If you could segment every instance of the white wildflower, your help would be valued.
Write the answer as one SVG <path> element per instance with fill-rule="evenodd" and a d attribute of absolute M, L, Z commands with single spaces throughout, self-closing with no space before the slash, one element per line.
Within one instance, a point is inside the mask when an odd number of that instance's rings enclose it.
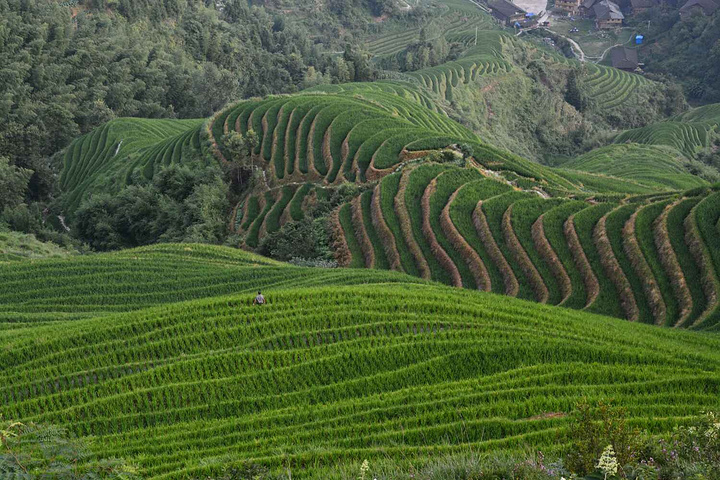
<path fill-rule="evenodd" d="M 604 450 L 598 462 L 597 467 L 604 475 L 604 479 L 607 480 L 609 476 L 616 476 L 618 469 L 618 463 L 612 445 L 608 445 Z"/>
<path fill-rule="evenodd" d="M 366 475 L 369 470 L 369 463 L 367 459 L 366 458 L 361 465 L 360 470 L 360 475 L 359 480 L 365 480 Z"/>

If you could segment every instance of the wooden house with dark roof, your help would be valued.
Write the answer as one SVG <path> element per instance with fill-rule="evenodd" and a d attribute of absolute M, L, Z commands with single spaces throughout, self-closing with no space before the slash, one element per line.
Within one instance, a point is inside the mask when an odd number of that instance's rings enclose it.
<path fill-rule="evenodd" d="M 580 15 L 584 16 L 589 17 L 593 16 L 593 8 L 596 3 L 599 3 L 600 0 L 582 0 L 579 7 L 578 11 Z"/>
<path fill-rule="evenodd" d="M 583 0 L 555 0 L 555 8 L 562 11 L 574 16 L 578 14 Z"/>
<path fill-rule="evenodd" d="M 616 47 L 611 52 L 611 61 L 613 67 L 626 71 L 632 72 L 636 71 L 639 66 L 638 55 L 638 50 L 624 47 Z"/>
<path fill-rule="evenodd" d="M 521 24 L 525 21 L 526 15 L 526 11 L 514 4 L 506 0 L 492 0 L 488 3 L 492 16 L 508 26 L 514 26 L 516 22 Z"/>
<path fill-rule="evenodd" d="M 620 27 L 624 21 L 624 17 L 618 5 L 608 0 L 602 0 L 593 6 L 593 12 L 595 19 L 597 28 L 602 29 L 608 29 Z"/>

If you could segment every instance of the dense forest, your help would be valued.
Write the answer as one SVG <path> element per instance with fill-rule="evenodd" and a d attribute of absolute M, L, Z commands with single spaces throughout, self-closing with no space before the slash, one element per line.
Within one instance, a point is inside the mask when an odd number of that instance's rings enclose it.
<path fill-rule="evenodd" d="M 638 31 L 646 35 L 648 42 L 641 52 L 647 73 L 669 76 L 680 81 L 683 85 L 686 95 L 691 102 L 702 104 L 720 102 L 720 13 L 708 17 L 701 15 L 694 15 L 688 18 L 681 19 L 677 9 L 666 6 L 651 10 L 636 17 L 633 23 L 638 27 Z"/>

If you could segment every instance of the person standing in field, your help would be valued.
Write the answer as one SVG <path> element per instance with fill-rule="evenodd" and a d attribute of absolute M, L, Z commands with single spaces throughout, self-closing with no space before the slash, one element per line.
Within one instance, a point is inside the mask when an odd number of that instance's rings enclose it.
<path fill-rule="evenodd" d="M 267 302 L 266 301 L 264 297 L 261 292 L 262 291 L 258 291 L 258 293 L 256 297 L 255 297 L 253 301 L 253 305 L 263 305 Z"/>

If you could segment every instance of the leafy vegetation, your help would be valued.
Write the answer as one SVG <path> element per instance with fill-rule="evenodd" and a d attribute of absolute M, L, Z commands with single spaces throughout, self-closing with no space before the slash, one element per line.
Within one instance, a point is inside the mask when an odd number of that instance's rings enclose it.
<path fill-rule="evenodd" d="M 18 422 L 8 422 L 0 419 L 0 473 L 6 478 L 53 478 L 65 480 L 103 479 L 108 480 L 129 480 L 140 479 L 137 468 L 119 459 L 98 459 L 91 452 L 86 443 L 70 437 L 65 429 L 49 425 L 25 424 Z"/>
<path fill-rule="evenodd" d="M 95 194 L 76 211 L 74 224 L 78 238 L 96 250 L 111 250 L 151 244 L 159 241 L 189 241 L 213 243 L 222 243 L 227 234 L 227 217 L 228 213 L 227 186 L 222 180 L 219 172 L 212 168 L 195 173 L 184 167 L 175 166 L 160 171 L 151 184 L 143 185 L 134 185 L 124 189 L 117 195 Z"/>
<path fill-rule="evenodd" d="M 635 19 L 638 25 L 643 25 L 648 41 L 641 50 L 646 70 L 660 76 L 668 75 L 680 80 L 689 99 L 695 102 L 711 103 L 720 101 L 719 67 L 720 63 L 720 18 L 717 14 L 707 17 L 703 15 L 693 15 L 681 20 L 677 9 L 671 8 L 651 9 Z M 650 27 L 647 31 L 648 21 Z"/>

